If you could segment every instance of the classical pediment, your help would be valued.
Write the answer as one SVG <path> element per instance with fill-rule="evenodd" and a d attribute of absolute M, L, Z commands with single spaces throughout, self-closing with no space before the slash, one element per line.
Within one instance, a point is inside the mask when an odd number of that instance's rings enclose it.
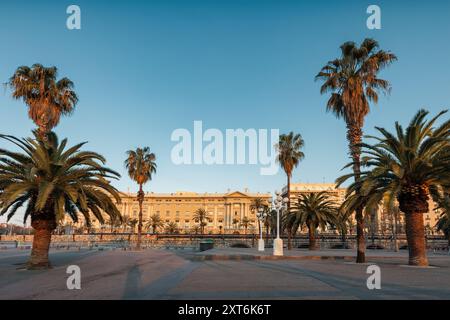
<path fill-rule="evenodd" d="M 228 198 L 245 197 L 250 197 L 246 194 L 238 191 L 233 191 L 235 192 L 226 193 L 224 197 Z"/>

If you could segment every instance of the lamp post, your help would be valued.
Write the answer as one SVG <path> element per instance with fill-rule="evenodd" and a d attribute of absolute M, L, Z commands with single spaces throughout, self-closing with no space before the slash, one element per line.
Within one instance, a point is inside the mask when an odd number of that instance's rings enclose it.
<path fill-rule="evenodd" d="M 276 239 L 274 239 L 273 251 L 273 255 L 276 256 L 283 256 L 283 242 L 281 238 L 280 237 L 280 216 L 281 210 L 286 209 L 287 207 L 287 203 L 289 200 L 287 197 L 283 198 L 278 190 L 275 193 L 276 197 L 273 203 L 273 206 L 277 213 L 277 235 Z"/>
<path fill-rule="evenodd" d="M 258 251 L 262 251 L 261 252 L 265 250 L 265 246 L 262 233 L 262 225 L 264 220 L 267 215 L 263 207 L 259 207 L 261 208 L 258 208 L 257 217 L 260 223 L 260 238 L 258 241 Z"/>

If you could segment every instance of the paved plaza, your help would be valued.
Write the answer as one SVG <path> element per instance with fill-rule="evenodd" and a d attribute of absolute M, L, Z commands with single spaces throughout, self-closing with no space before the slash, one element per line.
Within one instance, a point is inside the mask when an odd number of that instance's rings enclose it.
<path fill-rule="evenodd" d="M 14 250 L 0 251 L 0 299 L 450 299 L 450 256 L 443 254 L 430 254 L 430 268 L 418 268 L 405 266 L 407 259 L 407 252 L 368 251 L 369 264 L 362 265 L 353 263 L 354 252 L 343 250 L 309 252 L 305 250 L 286 251 L 286 258 L 273 260 L 269 250 L 260 255 L 255 249 L 216 249 L 203 252 L 175 251 L 151 249 L 139 252 L 116 250 L 105 251 L 85 250 L 60 250 L 51 252 L 52 269 L 47 271 L 29 271 L 22 269 L 30 251 Z M 366 283 L 369 276 L 365 271 L 370 264 L 377 264 L 381 269 L 381 290 L 368 290 Z M 81 270 L 81 290 L 68 290 L 66 283 L 68 276 L 66 270 L 69 265 L 78 265 Z"/>

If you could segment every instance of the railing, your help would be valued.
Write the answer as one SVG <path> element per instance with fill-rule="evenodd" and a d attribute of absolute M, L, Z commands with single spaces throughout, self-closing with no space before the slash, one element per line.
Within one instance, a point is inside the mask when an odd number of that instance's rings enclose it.
<path fill-rule="evenodd" d="M 204 235 L 168 234 L 143 234 L 141 246 L 144 248 L 155 248 L 189 250 L 197 250 L 200 242 L 205 239 L 211 239 L 214 243 L 214 247 L 220 248 L 233 247 L 256 247 L 257 243 L 258 235 L 252 234 L 243 235 L 225 234 Z M 115 249 L 119 249 L 128 250 L 136 245 L 137 235 L 128 233 L 105 233 L 101 234 L 65 235 L 53 235 L 51 247 L 55 249 L 81 249 L 85 248 L 102 250 Z M 322 249 L 355 249 L 356 245 L 356 240 L 354 235 L 349 235 L 344 243 L 340 235 L 332 234 L 325 234 L 316 237 L 316 247 Z M 374 235 L 373 237 L 370 235 L 366 237 L 366 244 L 369 248 L 395 250 L 395 242 L 392 236 Z M 0 240 L 0 249 L 7 249 L 15 246 L 25 248 L 31 246 L 32 242 L 32 236 L 24 236 L 3 236 Z M 448 252 L 448 240 L 441 236 L 427 236 L 427 248 L 435 252 Z M 291 239 L 293 248 L 307 248 L 309 244 L 309 240 L 307 235 L 297 235 Z M 399 235 L 397 238 L 397 248 L 402 249 L 407 249 L 407 244 L 405 235 Z M 273 246 L 273 237 L 264 235 L 267 248 Z M 287 237 L 283 236 L 284 245 L 287 246 Z"/>

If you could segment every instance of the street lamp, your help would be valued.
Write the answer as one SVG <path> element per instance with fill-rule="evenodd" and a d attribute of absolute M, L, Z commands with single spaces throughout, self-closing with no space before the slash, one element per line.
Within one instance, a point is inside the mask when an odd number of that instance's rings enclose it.
<path fill-rule="evenodd" d="M 262 233 L 262 228 L 263 222 L 267 214 L 264 209 L 265 208 L 261 207 L 257 209 L 259 210 L 258 211 L 256 215 L 260 223 L 260 238 L 258 241 L 258 251 L 263 251 L 265 250 L 265 246 Z"/>
<path fill-rule="evenodd" d="M 289 201 L 288 197 L 283 198 L 278 190 L 275 193 L 276 197 L 274 201 L 273 206 L 277 213 L 277 235 L 276 239 L 274 239 L 273 251 L 273 255 L 276 256 L 283 256 L 283 242 L 281 238 L 280 237 L 280 216 L 281 210 L 285 209 L 287 208 L 287 204 Z"/>

